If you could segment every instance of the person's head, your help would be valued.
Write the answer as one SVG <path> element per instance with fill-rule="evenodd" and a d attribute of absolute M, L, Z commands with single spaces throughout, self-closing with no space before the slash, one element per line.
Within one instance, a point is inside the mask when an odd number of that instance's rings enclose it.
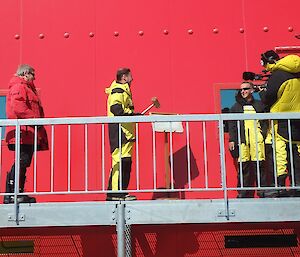
<path fill-rule="evenodd" d="M 21 77 L 27 81 L 33 81 L 35 78 L 35 72 L 34 68 L 29 65 L 25 64 L 21 64 L 17 69 L 16 74 L 19 77 Z"/>
<path fill-rule="evenodd" d="M 280 58 L 278 54 L 274 51 L 273 50 L 269 50 L 261 54 L 261 65 L 265 67 L 267 67 L 268 64 L 275 64 Z"/>
<path fill-rule="evenodd" d="M 240 87 L 240 93 L 243 99 L 246 99 L 244 100 L 248 101 L 252 100 L 252 94 L 254 90 L 253 84 L 250 82 L 243 82 Z"/>
<path fill-rule="evenodd" d="M 128 83 L 126 84 L 131 85 L 131 83 L 133 80 L 130 69 L 128 68 L 121 68 L 117 70 L 116 79 L 117 82 L 123 84 Z"/>

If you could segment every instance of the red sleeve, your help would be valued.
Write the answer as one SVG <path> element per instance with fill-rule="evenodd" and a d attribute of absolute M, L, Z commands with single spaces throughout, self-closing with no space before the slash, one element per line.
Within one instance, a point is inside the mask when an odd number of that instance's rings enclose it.
<path fill-rule="evenodd" d="M 25 88 L 24 85 L 16 85 L 12 87 L 10 91 L 11 99 L 11 106 L 13 111 L 17 117 L 18 118 L 22 119 L 27 118 L 35 118 L 35 115 L 29 104 L 28 105 L 27 93 Z"/>

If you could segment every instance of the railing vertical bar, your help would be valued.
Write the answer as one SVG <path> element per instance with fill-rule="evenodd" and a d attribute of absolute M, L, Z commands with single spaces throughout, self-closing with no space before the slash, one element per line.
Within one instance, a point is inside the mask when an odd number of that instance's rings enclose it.
<path fill-rule="evenodd" d="M 241 146 L 241 126 L 240 122 L 242 121 L 238 120 L 235 122 L 237 122 L 238 134 L 238 144 L 239 156 L 237 160 L 238 160 L 239 170 L 238 170 L 240 177 L 240 187 L 242 188 L 244 187 L 243 182 L 243 178 L 242 163 Z M 238 146 L 233 146 L 236 147 Z"/>
<path fill-rule="evenodd" d="M 123 177 L 122 170 L 122 137 L 121 130 L 122 132 L 121 123 L 119 123 L 119 127 L 118 131 L 119 135 L 119 143 L 118 141 L 119 147 L 119 189 L 122 190 L 123 188 L 122 181 Z"/>
<path fill-rule="evenodd" d="M 188 171 L 188 184 L 190 190 L 191 188 L 191 167 L 190 160 L 191 162 L 190 155 L 190 139 L 189 132 L 190 134 L 189 129 L 189 122 L 186 122 L 186 133 L 187 149 L 187 163 L 188 167 L 187 165 Z"/>
<path fill-rule="evenodd" d="M 153 153 L 153 180 L 154 190 L 158 189 L 157 188 L 157 176 L 156 159 L 156 135 L 154 127 L 155 127 L 155 125 L 153 122 L 152 126 L 153 124 L 152 137 Z"/>
<path fill-rule="evenodd" d="M 71 127 L 72 126 L 68 125 L 68 168 L 67 166 L 68 172 L 68 192 L 70 192 L 71 188 Z"/>
<path fill-rule="evenodd" d="M 256 150 L 255 148 L 256 152 L 255 150 L 256 158 L 256 163 L 257 175 L 256 173 L 257 179 L 257 187 L 260 188 L 261 188 L 260 173 L 259 159 L 258 144 L 258 129 L 257 129 L 258 127 L 257 122 L 258 122 L 255 118 L 253 126 L 254 124 L 255 138 L 255 144 Z M 249 139 L 250 141 L 250 138 Z"/>
<path fill-rule="evenodd" d="M 170 159 L 171 175 L 171 189 L 174 189 L 174 171 L 173 154 L 173 135 L 172 126 L 172 122 L 170 122 Z"/>
<path fill-rule="evenodd" d="M 102 167 L 102 191 L 106 190 L 105 189 L 105 146 L 104 148 L 105 144 L 105 128 L 104 124 L 101 124 L 102 129 L 101 130 L 101 141 L 102 161 L 101 159 Z"/>
<path fill-rule="evenodd" d="M 140 185 L 139 177 L 140 173 L 139 175 L 139 130 L 138 123 L 136 123 L 136 187 L 138 191 L 139 189 L 139 183 Z"/>
<path fill-rule="evenodd" d="M 293 151 L 292 147 L 293 147 L 292 143 L 292 139 L 291 128 L 290 119 L 288 119 L 288 129 L 289 145 L 290 161 L 291 172 L 292 186 L 293 187 L 295 187 L 295 177 L 294 164 L 293 155 Z"/>
<path fill-rule="evenodd" d="M 14 202 L 15 218 L 16 224 L 19 225 L 19 205 L 17 200 L 17 196 L 19 193 L 19 183 L 20 165 L 20 126 L 18 122 L 18 120 L 16 124 L 15 137 L 15 177 L 14 182 L 15 180 L 14 191 Z"/>
<path fill-rule="evenodd" d="M 272 146 L 273 162 L 273 171 L 275 186 L 276 187 L 278 186 L 277 173 L 277 165 L 276 150 L 276 146 L 274 126 L 274 120 L 271 120 L 271 125 L 272 141 Z"/>
<path fill-rule="evenodd" d="M 86 124 L 84 125 L 85 141 L 85 190 L 87 193 L 88 189 L 88 124 Z"/>
<path fill-rule="evenodd" d="M 55 131 L 54 129 L 54 125 L 51 125 L 51 154 L 50 152 L 51 156 L 51 165 L 50 163 L 51 169 L 50 167 L 51 171 L 51 176 L 50 174 L 51 178 L 50 178 L 51 180 L 50 184 L 51 192 L 55 191 L 54 190 L 54 138 L 55 134 L 54 136 Z"/>
<path fill-rule="evenodd" d="M 33 183 L 34 185 L 34 190 L 32 191 L 36 192 L 37 184 L 37 135 L 38 131 L 37 130 L 37 126 L 34 126 L 34 176 L 33 180 L 34 179 Z"/>
<path fill-rule="evenodd" d="M 203 143 L 204 159 L 204 163 L 205 179 L 205 188 L 208 189 L 208 166 L 207 149 L 207 143 L 206 128 L 206 124 L 205 120 L 202 124 L 203 130 Z"/>
<path fill-rule="evenodd" d="M 228 221 L 229 219 L 229 205 L 228 198 L 227 185 L 226 176 L 227 178 L 226 172 L 225 157 L 224 138 L 224 130 L 223 121 L 222 117 L 220 117 L 219 122 L 219 140 L 220 154 L 221 174 L 222 186 L 224 194 L 225 215 L 225 216 Z"/>

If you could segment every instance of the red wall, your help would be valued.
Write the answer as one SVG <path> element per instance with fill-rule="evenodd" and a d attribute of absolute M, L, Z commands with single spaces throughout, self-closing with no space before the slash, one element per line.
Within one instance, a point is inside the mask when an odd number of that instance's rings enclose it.
<path fill-rule="evenodd" d="M 28 63 L 35 67 L 37 76 L 36 85 L 40 90 L 47 117 L 84 116 L 100 116 L 106 114 L 106 97 L 103 90 L 113 81 L 117 67 L 126 66 L 131 67 L 134 78 L 133 90 L 136 110 L 140 111 L 148 105 L 152 96 L 157 96 L 161 103 L 160 111 L 175 113 L 212 113 L 219 112 L 215 87 L 219 83 L 238 83 L 244 70 L 260 71 L 260 53 L 276 46 L 297 45 L 300 41 L 294 37 L 300 33 L 299 9 L 300 2 L 296 0 L 285 2 L 277 0 L 271 2 L 256 0 L 220 0 L 210 1 L 188 0 L 155 0 L 151 1 L 135 0 L 126 1 L 116 0 L 12 0 L 6 1 L 2 0 L 0 11 L 0 90 L 5 90 L 9 80 L 20 63 Z M 57 129 L 55 157 L 55 181 L 56 189 L 66 189 L 66 127 Z M 83 140 L 78 140 L 78 136 L 83 136 L 83 128 L 76 128 L 72 134 L 72 168 L 75 174 L 72 178 L 72 188 L 77 189 L 82 188 L 83 168 Z M 92 171 L 89 183 L 90 188 L 100 187 L 101 169 L 100 132 L 99 128 L 91 128 L 90 145 L 91 162 L 89 167 Z M 144 175 L 140 183 L 145 187 L 152 187 L 151 178 L 145 176 L 151 169 L 151 151 L 148 147 L 151 130 L 149 126 L 140 130 L 142 141 L 139 149 L 144 158 L 140 163 Z M 200 129 L 195 126 L 191 128 L 191 135 L 195 140 L 191 146 L 196 162 L 193 184 L 203 185 L 203 153 L 199 147 L 201 140 L 196 136 Z M 137 232 L 134 256 L 171 256 L 164 245 L 160 253 L 148 246 L 146 234 Z M 50 153 L 39 153 L 38 170 L 38 190 L 49 190 Z M 192 242 L 185 242 L 184 247 L 172 248 L 173 253 L 180 248 L 180 256 L 203 256 Z M 12 153 L 8 153 L 3 142 L 3 173 L 10 168 Z M 163 172 L 162 149 L 159 153 L 159 185 L 163 185 Z M 184 151 L 185 142 L 181 136 L 176 136 L 175 150 Z M 219 174 L 219 163 L 210 161 L 209 167 L 213 174 Z M 212 144 L 209 149 L 211 161 L 218 153 L 218 147 Z M 109 156 L 106 152 L 106 182 L 110 166 Z M 216 140 L 216 129 L 210 129 L 209 140 Z M 114 256 L 114 245 L 105 250 L 107 256 Z M 184 234 L 191 233 L 193 239 L 198 232 L 183 228 Z M 180 188 L 186 186 L 186 178 L 178 178 Z M 104 196 L 82 197 L 75 199 L 103 199 Z M 161 243 L 170 236 L 163 228 Z M 209 245 L 204 250 L 203 254 L 216 249 Z M 219 185 L 219 181 L 213 178 L 209 186 Z M 87 246 L 85 256 L 92 256 L 91 248 Z M 158 143 L 162 147 L 163 137 L 158 134 Z M 32 178 L 28 178 L 28 188 L 32 187 Z M 135 179 L 133 176 L 131 188 L 134 188 Z M 176 242 L 177 238 L 174 234 L 171 240 Z M 57 198 L 45 198 L 45 200 L 57 200 Z M 189 193 L 181 197 L 192 197 Z M 4 174 L 2 180 L 2 190 L 4 185 Z M 69 38 L 64 37 L 65 33 L 69 33 Z M 70 200 L 68 197 L 58 199 Z M 234 177 L 234 170 L 230 176 Z M 90 242 L 83 239 L 83 243 Z"/>
<path fill-rule="evenodd" d="M 204 1 L 158 0 L 150 1 L 132 0 L 128 1 L 70 0 L 53 1 L 49 0 L 11 0 L 1 2 L 0 15 L 0 68 L 0 89 L 7 89 L 8 81 L 20 63 L 28 63 L 35 67 L 37 76 L 36 85 L 39 88 L 47 117 L 92 116 L 106 115 L 106 97 L 104 90 L 114 78 L 117 67 L 126 66 L 131 67 L 134 78 L 133 91 L 136 110 L 140 111 L 148 105 L 152 96 L 157 96 L 161 103 L 161 112 L 180 113 L 219 113 L 216 88 L 218 83 L 238 83 L 244 70 L 260 71 L 260 53 L 276 46 L 297 45 L 300 41 L 294 36 L 300 34 L 298 9 L 300 5 L 299 1 L 292 0 L 285 4 L 278 0 L 271 3 L 257 0 Z M 55 166 L 55 180 L 56 188 L 62 190 L 66 187 L 67 164 L 66 127 L 56 129 Z M 92 171 L 89 184 L 91 188 L 100 187 L 101 173 L 100 128 L 90 128 L 89 146 L 90 160 L 89 167 Z M 72 188 L 81 189 L 84 165 L 83 155 L 79 149 L 83 149 L 83 128 L 79 127 L 72 131 L 72 171 L 76 174 L 72 178 Z M 140 163 L 140 170 L 151 173 L 152 166 L 150 143 L 151 128 L 145 126 L 140 129 L 141 138 L 140 153 L 143 157 Z M 203 153 L 197 144 L 201 144 L 201 140 L 197 138 L 199 127 L 191 127 L 191 137 L 196 138 L 191 148 L 197 163 L 193 180 L 196 185 L 203 185 Z M 50 163 L 50 153 L 39 153 L 38 170 L 43 169 L 43 175 L 38 176 L 38 190 L 49 190 Z M 184 150 L 185 144 L 184 136 L 175 136 L 175 151 Z M 159 171 L 158 185 L 163 185 L 163 152 L 158 158 Z M 219 174 L 219 162 L 209 162 L 211 174 Z M 145 188 L 152 187 L 151 176 L 141 178 L 141 185 Z M 107 146 L 105 159 L 106 167 L 105 182 L 111 166 Z M 217 145 L 211 144 L 209 151 L 212 161 L 218 153 Z M 208 137 L 213 143 L 217 138 L 217 131 L 213 125 Z M 12 159 L 12 153 L 8 153 L 3 142 L 4 160 Z M 3 162 L 3 171 L 9 170 L 11 162 Z M 158 148 L 162 148 L 163 137 L 158 134 Z M 210 186 L 219 185 L 219 181 L 212 177 Z M 182 182 L 179 186 L 186 186 L 185 178 L 180 178 Z M 133 175 L 131 188 L 134 188 L 135 179 Z M 67 32 L 70 37 L 64 37 Z"/>
<path fill-rule="evenodd" d="M 279 1 L 272 2 L 272 7 L 259 1 L 208 1 L 204 3 L 196 0 L 183 2 L 178 0 L 148 2 L 133 0 L 124 5 L 123 1 L 95 1 L 66 0 L 62 1 L 13 0 L 3 2 L 0 11 L 0 22 L 5 25 L 0 27 L 1 38 L 0 45 L 1 89 L 6 89 L 9 80 L 19 63 L 28 63 L 35 67 L 37 75 L 36 85 L 40 90 L 47 117 L 84 116 L 98 116 L 106 114 L 106 97 L 104 90 L 114 78 L 116 69 L 121 66 L 131 67 L 134 77 L 133 91 L 136 110 L 140 111 L 149 104 L 151 96 L 157 95 L 162 105 L 160 111 L 174 113 L 210 113 L 219 112 L 217 100 L 218 96 L 214 89 L 218 83 L 240 82 L 242 71 L 249 70 L 260 71 L 259 58 L 261 52 L 281 45 L 296 45 L 299 41 L 294 37 L 299 31 L 299 22 L 297 15 L 298 1 L 294 1 L 288 6 L 282 6 Z M 63 190 L 66 186 L 66 127 L 56 130 L 55 164 L 57 189 Z M 73 159 L 71 165 L 75 175 L 72 180 L 72 187 L 80 189 L 83 176 L 83 156 L 78 149 L 83 149 L 83 140 L 77 140 L 83 137 L 83 128 L 77 128 L 72 131 L 72 148 L 76 149 L 72 154 Z M 92 156 L 89 167 L 92 171 L 90 178 L 90 186 L 94 188 L 101 186 L 95 182 L 102 180 L 98 156 L 100 156 L 100 129 L 91 127 L 89 152 Z M 39 154 L 39 164 L 45 170 L 38 180 L 39 190 L 46 190 L 50 186 L 45 181 L 49 175 L 49 153 Z M 140 143 L 140 154 L 144 156 L 140 169 L 147 169 L 151 160 L 151 150 L 146 147 L 149 143 L 146 139 Z M 185 145 L 184 138 L 178 136 L 175 140 L 175 151 L 182 149 Z M 150 127 L 140 128 L 141 138 L 148 138 L 151 134 Z M 199 179 L 203 164 L 198 159 L 194 180 Z M 144 177 L 140 180 L 143 187 L 152 187 L 151 178 Z M 191 145 L 194 156 L 203 158 L 202 151 L 195 145 Z M 106 181 L 111 165 L 106 149 Z M 219 149 L 213 146 L 209 151 L 214 159 Z M 210 136 L 211 140 L 216 140 L 216 130 L 212 128 Z M 218 163 L 212 162 L 210 170 L 219 170 Z M 191 131 L 191 136 L 197 135 L 199 128 L 195 126 Z M 6 153 L 4 145 L 4 159 L 11 158 L 12 154 Z M 9 170 L 10 162 L 4 162 L 4 170 Z M 158 165 L 163 167 L 162 157 L 158 157 Z M 164 139 L 158 135 L 158 143 L 162 143 Z M 67 32 L 70 37 L 64 37 Z"/>

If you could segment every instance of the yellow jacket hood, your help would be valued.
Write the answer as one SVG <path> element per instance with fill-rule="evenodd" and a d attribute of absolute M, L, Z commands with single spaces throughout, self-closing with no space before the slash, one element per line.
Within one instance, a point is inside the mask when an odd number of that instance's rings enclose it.
<path fill-rule="evenodd" d="M 127 92 L 130 96 L 131 94 L 131 93 L 129 85 L 127 83 L 123 84 L 119 83 L 114 80 L 111 84 L 109 88 L 108 86 L 105 90 L 105 93 L 109 95 L 114 88 L 120 88 Z"/>
<path fill-rule="evenodd" d="M 287 56 L 286 56 L 281 59 L 274 64 L 267 64 L 266 69 L 269 71 L 281 70 L 292 73 L 296 73 L 300 72 L 300 57 L 297 55 L 289 55 Z"/>

